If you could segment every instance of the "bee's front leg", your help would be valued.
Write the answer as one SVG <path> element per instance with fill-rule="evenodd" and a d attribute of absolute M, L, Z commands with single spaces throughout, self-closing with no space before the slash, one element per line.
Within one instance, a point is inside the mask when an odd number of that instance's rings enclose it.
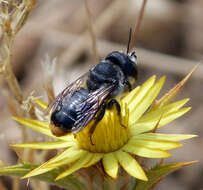
<path fill-rule="evenodd" d="M 106 103 L 103 103 L 103 104 L 100 111 L 99 112 L 94 121 L 94 122 L 89 131 L 90 139 L 91 144 L 94 145 L 93 141 L 92 140 L 92 136 L 95 130 L 97 125 L 99 122 L 103 117 L 105 113 L 106 107 Z"/>
<path fill-rule="evenodd" d="M 125 80 L 124 83 L 127 87 L 129 92 L 132 90 L 132 87 L 129 81 L 127 80 Z"/>
<path fill-rule="evenodd" d="M 116 108 L 119 118 L 119 122 L 122 127 L 126 128 L 126 126 L 122 124 L 121 117 L 121 108 L 119 103 L 116 99 L 112 99 L 108 102 L 107 107 L 109 109 L 111 109 L 113 106 L 114 104 L 116 107 Z"/>

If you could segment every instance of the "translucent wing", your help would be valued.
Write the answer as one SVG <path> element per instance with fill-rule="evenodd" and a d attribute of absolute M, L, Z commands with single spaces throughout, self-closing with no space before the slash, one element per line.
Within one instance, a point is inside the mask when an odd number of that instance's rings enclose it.
<path fill-rule="evenodd" d="M 51 109 L 51 108 L 55 107 L 62 101 L 64 97 L 69 96 L 71 96 L 74 91 L 86 85 L 85 82 L 86 84 L 86 78 L 88 77 L 89 73 L 90 72 L 88 72 L 84 74 L 72 83 L 65 88 L 62 92 L 58 94 L 56 98 L 49 104 L 47 109 L 45 111 L 47 114 Z"/>
<path fill-rule="evenodd" d="M 103 104 L 107 98 L 108 96 L 112 91 L 114 87 L 114 85 L 107 85 L 109 86 L 104 86 L 97 90 L 89 94 L 86 100 L 87 101 L 84 101 L 78 109 L 77 112 L 77 120 L 75 123 L 75 127 L 78 129 L 73 131 L 75 132 L 73 133 L 77 133 L 87 125 L 89 124 L 91 120 L 95 117 L 96 114 Z"/>

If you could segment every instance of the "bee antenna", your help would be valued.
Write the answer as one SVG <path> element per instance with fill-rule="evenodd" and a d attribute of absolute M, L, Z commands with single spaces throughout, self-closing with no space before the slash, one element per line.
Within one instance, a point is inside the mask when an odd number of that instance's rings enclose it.
<path fill-rule="evenodd" d="M 127 45 L 127 49 L 126 53 L 128 54 L 129 53 L 129 49 L 132 36 L 132 28 L 130 28 L 129 35 L 128 44 Z"/>

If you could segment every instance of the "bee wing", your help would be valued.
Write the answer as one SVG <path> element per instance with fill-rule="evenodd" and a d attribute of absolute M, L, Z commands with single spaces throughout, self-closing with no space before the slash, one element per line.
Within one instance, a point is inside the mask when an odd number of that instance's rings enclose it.
<path fill-rule="evenodd" d="M 45 113 L 50 113 L 48 112 L 52 109 L 51 108 L 55 107 L 62 101 L 65 96 L 71 96 L 72 92 L 73 92 L 78 89 L 84 85 L 85 85 L 86 79 L 88 76 L 89 72 L 88 72 L 84 74 L 80 77 L 65 88 L 62 92 L 58 94 L 56 98 L 49 104 L 47 110 L 46 108 Z"/>
<path fill-rule="evenodd" d="M 78 132 L 91 122 L 90 121 L 94 118 L 94 117 L 108 96 L 112 91 L 114 87 L 113 85 L 108 85 L 110 86 L 104 86 L 97 90 L 89 94 L 86 100 L 86 101 L 83 102 L 80 107 L 77 111 L 77 120 L 75 123 L 77 130 L 73 131 L 76 133 Z"/>

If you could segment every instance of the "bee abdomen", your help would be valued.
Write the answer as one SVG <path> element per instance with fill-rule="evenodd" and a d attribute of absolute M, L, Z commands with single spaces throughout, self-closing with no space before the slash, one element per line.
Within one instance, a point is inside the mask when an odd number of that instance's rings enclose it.
<path fill-rule="evenodd" d="M 62 129 L 67 132 L 69 132 L 73 131 L 75 127 L 75 123 L 77 119 L 77 110 L 81 103 L 86 99 L 88 95 L 88 91 L 86 89 L 82 88 L 73 93 L 71 98 L 64 99 L 60 105 L 58 105 L 58 109 L 57 107 L 53 113 L 52 112 L 51 119 L 52 123 L 57 127 Z"/>
<path fill-rule="evenodd" d="M 71 131 L 73 126 L 75 122 L 75 118 L 71 117 L 67 112 L 63 111 L 58 111 L 60 112 L 54 111 L 51 116 L 51 120 L 55 126 L 62 128 L 66 131 Z"/>

